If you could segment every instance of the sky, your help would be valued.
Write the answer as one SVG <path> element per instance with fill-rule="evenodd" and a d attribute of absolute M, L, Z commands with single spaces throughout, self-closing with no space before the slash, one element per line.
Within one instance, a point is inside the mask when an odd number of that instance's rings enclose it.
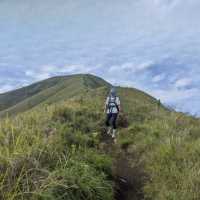
<path fill-rule="evenodd" d="M 200 0 L 103 0 L 99 1 L 95 0 L 43 0 L 0 0 L 0 94 L 53 76 L 81 73 L 89 73 L 97 75 L 116 85 L 134 87 L 147 92 L 168 105 L 172 106 L 178 110 L 200 116 L 200 19 Z"/>

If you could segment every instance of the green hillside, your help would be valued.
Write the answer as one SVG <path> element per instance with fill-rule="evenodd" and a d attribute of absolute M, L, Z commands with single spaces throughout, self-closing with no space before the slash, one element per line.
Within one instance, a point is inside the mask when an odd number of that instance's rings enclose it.
<path fill-rule="evenodd" d="M 31 85 L 20 89 L 3 94 L 0 94 L 0 116 L 4 116 L 6 114 L 14 114 L 28 110 L 44 102 L 48 104 L 58 102 L 56 101 L 66 100 L 82 93 L 82 94 L 89 89 L 96 88 L 104 86 L 106 87 L 111 85 L 99 77 L 92 76 L 94 75 L 75 75 L 51 78 Z"/>
<path fill-rule="evenodd" d="M 109 84 L 101 79 L 90 75 L 79 75 L 70 77 L 55 78 L 62 80 L 63 88 L 56 86 L 55 90 L 51 87 L 50 91 L 57 91 L 48 95 L 48 89 L 41 91 L 17 104 L 23 106 L 24 101 L 33 101 L 34 105 L 15 111 L 20 112 L 13 117 L 0 118 L 0 199 L 7 200 L 196 200 L 200 199 L 200 176 L 199 172 L 200 164 L 200 120 L 183 114 L 168 110 L 158 103 L 156 99 L 141 91 L 135 89 L 118 87 L 117 92 L 121 99 L 123 112 L 119 115 L 118 124 L 117 144 L 113 143 L 112 139 L 106 133 L 104 122 L 106 117 L 103 111 L 104 102 L 109 90 Z M 34 103 L 38 98 L 47 97 Z"/>
<path fill-rule="evenodd" d="M 99 88 L 110 89 L 111 84 L 100 78 L 92 75 L 87 74 L 85 75 L 74 75 L 61 77 L 57 77 L 51 78 L 17 90 L 3 94 L 0 94 L 0 117 L 26 111 L 35 107 L 41 104 L 50 104 L 67 100 L 72 98 L 76 98 L 82 95 L 83 97 L 86 93 L 97 92 Z M 141 91 L 131 88 L 120 88 L 119 86 L 119 91 L 122 97 L 126 103 L 125 106 L 131 107 L 135 104 L 139 104 L 146 105 L 144 104 L 154 105 L 158 102 L 152 97 L 146 94 Z M 100 89 L 100 95 L 102 95 Z M 104 90 L 107 92 L 109 90 Z M 125 101 L 130 101 L 129 103 Z"/>

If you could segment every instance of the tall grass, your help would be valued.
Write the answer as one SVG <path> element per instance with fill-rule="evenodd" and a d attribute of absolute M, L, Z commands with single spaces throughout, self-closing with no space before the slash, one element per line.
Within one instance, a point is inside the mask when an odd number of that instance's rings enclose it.
<path fill-rule="evenodd" d="M 20 115 L 14 118 L 6 118 L 0 122 L 0 136 L 1 140 L 0 153 L 0 196 L 2 200 L 36 199 L 40 200 L 61 199 L 77 200 L 82 199 L 103 199 L 108 200 L 113 199 L 113 191 L 112 182 L 109 177 L 111 177 L 111 169 L 112 163 L 110 157 L 101 153 L 96 150 L 95 146 L 99 141 L 88 134 L 95 129 L 92 119 L 97 120 L 98 112 L 96 116 L 84 109 L 73 106 L 73 109 L 69 106 L 63 104 L 58 106 L 43 107 Z M 84 121 L 83 114 L 85 112 L 88 118 Z M 88 119 L 91 119 L 90 123 L 86 124 Z"/>
<path fill-rule="evenodd" d="M 122 101 L 128 103 L 123 106 L 124 113 L 119 117 L 118 122 L 119 127 L 116 145 L 112 145 L 101 136 L 104 132 L 103 98 L 98 92 L 88 93 L 68 101 L 50 106 L 44 104 L 26 113 L 20 114 L 15 117 L 1 119 L 0 125 L 0 199 L 7 200 L 58 200 L 62 199 L 73 200 L 114 200 L 116 190 L 122 192 L 117 186 L 119 180 L 125 180 L 128 190 L 125 190 L 124 198 L 130 200 L 134 198 L 152 200 L 200 200 L 200 175 L 199 171 L 200 165 L 200 120 L 180 113 L 170 112 L 163 108 L 157 109 L 156 102 L 149 103 L 148 101 L 140 102 L 128 101 L 129 90 L 123 97 Z M 102 89 L 101 93 L 106 94 L 106 90 Z M 119 89 L 121 96 L 124 92 Z"/>

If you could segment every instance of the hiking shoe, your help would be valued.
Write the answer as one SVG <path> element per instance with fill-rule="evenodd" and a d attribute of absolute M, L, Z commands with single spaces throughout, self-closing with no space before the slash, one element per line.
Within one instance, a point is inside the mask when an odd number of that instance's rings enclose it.
<path fill-rule="evenodd" d="M 112 136 L 112 138 L 115 138 L 116 136 L 116 129 L 113 129 Z"/>
<path fill-rule="evenodd" d="M 112 128 L 109 128 L 107 132 L 108 135 L 112 135 Z"/>

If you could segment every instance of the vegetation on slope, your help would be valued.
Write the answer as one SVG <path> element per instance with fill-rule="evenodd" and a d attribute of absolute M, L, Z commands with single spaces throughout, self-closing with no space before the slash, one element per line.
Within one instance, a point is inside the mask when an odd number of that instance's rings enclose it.
<path fill-rule="evenodd" d="M 0 123 L 0 195 L 0 199 L 11 200 L 29 199 L 34 200 L 58 200 L 62 199 L 73 200 L 112 200 L 116 199 L 125 200 L 145 199 L 151 200 L 200 200 L 200 176 L 199 172 L 200 142 L 199 132 L 200 128 L 200 120 L 180 113 L 170 112 L 163 107 L 159 107 L 155 99 L 139 91 L 128 88 L 117 88 L 122 101 L 123 113 L 118 119 L 119 128 L 118 141 L 115 146 L 105 133 L 103 107 L 104 100 L 108 91 L 108 87 L 100 87 L 96 89 L 89 89 L 65 101 L 49 105 L 45 102 L 31 110 L 11 118 L 2 119 Z"/>
<path fill-rule="evenodd" d="M 10 115 L 26 111 L 40 104 L 45 102 L 49 104 L 57 102 L 62 100 L 66 100 L 78 95 L 82 92 L 82 94 L 89 89 L 93 88 L 98 88 L 103 86 L 106 87 L 111 85 L 99 77 L 88 74 L 85 75 L 81 74 L 80 75 L 76 75 L 56 77 L 45 80 L 31 85 L 20 89 L 2 94 L 0 94 L 0 116 L 5 116 L 6 114 Z"/>
<path fill-rule="evenodd" d="M 38 110 L 21 115 L 13 119 L 6 119 L 1 122 L 0 132 L 1 140 L 1 169 L 0 180 L 1 186 L 0 195 L 1 199 L 7 200 L 16 199 L 43 199 L 47 200 L 52 199 L 107 199 L 105 200 L 113 199 L 113 191 L 111 177 L 112 158 L 99 151 L 96 148 L 98 140 L 89 135 L 89 129 L 93 129 L 95 119 L 98 117 L 98 113 L 87 113 L 87 121 L 91 119 L 91 123 L 86 126 L 82 124 L 84 109 L 76 108 L 78 109 L 63 107 L 56 107 L 47 107 L 41 112 Z"/>

